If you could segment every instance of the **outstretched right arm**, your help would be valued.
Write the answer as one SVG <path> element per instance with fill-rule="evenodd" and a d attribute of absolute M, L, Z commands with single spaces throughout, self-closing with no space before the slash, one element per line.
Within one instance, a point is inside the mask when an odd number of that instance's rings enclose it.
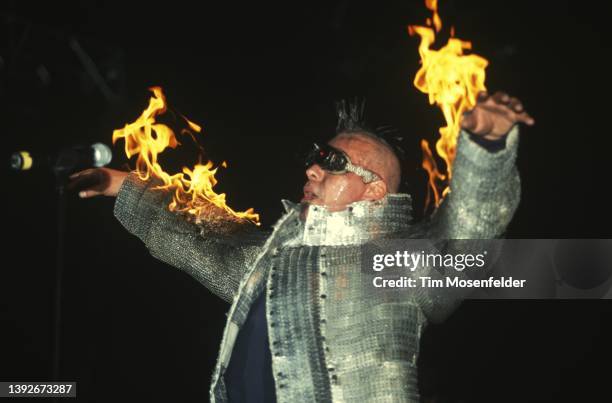
<path fill-rule="evenodd" d="M 152 256 L 184 271 L 203 284 L 212 292 L 228 302 L 232 302 L 244 273 L 257 256 L 263 243 L 262 234 L 254 233 L 248 224 L 235 228 L 236 224 L 232 222 L 234 229 L 230 234 L 222 223 L 197 225 L 189 221 L 184 217 L 168 210 L 170 194 L 166 191 L 154 189 L 157 184 L 153 181 L 141 181 L 135 173 L 128 174 L 107 170 L 106 174 L 110 175 L 109 186 L 120 184 L 113 192 L 98 188 L 93 194 L 85 194 L 84 197 L 100 194 L 117 197 L 113 213 L 126 229 L 143 241 Z"/>

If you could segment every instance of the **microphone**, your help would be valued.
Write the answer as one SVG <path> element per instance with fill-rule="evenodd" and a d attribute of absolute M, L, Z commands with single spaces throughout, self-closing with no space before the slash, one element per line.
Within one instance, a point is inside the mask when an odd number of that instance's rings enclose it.
<path fill-rule="evenodd" d="M 38 156 L 27 151 L 22 151 L 13 153 L 10 158 L 10 168 L 15 171 L 25 171 L 45 167 L 52 169 L 54 172 L 66 174 L 79 169 L 84 169 L 90 167 L 102 167 L 108 165 L 112 159 L 112 151 L 106 144 L 100 143 L 96 143 L 90 146 L 75 146 L 63 149 L 55 154 Z"/>

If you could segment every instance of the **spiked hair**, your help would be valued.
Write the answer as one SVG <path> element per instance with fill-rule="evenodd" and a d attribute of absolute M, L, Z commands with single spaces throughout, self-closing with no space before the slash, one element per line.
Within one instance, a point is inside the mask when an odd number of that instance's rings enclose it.
<path fill-rule="evenodd" d="M 375 140 L 389 148 L 395 154 L 399 161 L 401 170 L 406 167 L 406 154 L 404 150 L 404 138 L 400 135 L 398 130 L 389 125 L 379 126 L 373 129 L 366 122 L 364 115 L 366 102 L 364 98 L 359 98 L 355 97 L 347 100 L 343 99 L 336 102 L 336 113 L 337 117 L 336 132 L 337 135 L 344 133 L 361 133 Z M 402 171 L 401 178 L 400 187 L 405 187 L 404 176 Z"/>
<path fill-rule="evenodd" d="M 336 109 L 337 119 L 336 132 L 337 134 L 349 132 L 363 132 L 361 131 L 371 132 L 367 126 L 364 119 L 365 103 L 365 99 L 354 98 L 350 100 L 343 99 L 336 102 Z"/>

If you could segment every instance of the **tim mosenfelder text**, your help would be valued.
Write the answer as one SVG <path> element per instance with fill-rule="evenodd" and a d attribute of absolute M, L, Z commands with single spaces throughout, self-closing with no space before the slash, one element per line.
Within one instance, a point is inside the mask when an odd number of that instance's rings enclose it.
<path fill-rule="evenodd" d="M 473 268 L 477 269 L 485 267 L 486 263 L 485 259 L 487 252 L 478 253 L 452 254 L 400 251 L 390 254 L 374 254 L 372 261 L 372 270 L 379 272 L 387 268 L 404 268 L 413 272 L 419 267 L 454 269 L 460 272 L 468 268 Z M 526 280 L 520 280 L 509 277 L 491 277 L 484 279 L 467 279 L 454 276 L 448 276 L 443 279 L 434 279 L 428 276 L 412 277 L 402 276 L 391 279 L 386 279 L 381 276 L 375 276 L 372 284 L 377 288 L 403 288 L 426 287 L 432 288 L 447 287 L 472 288 L 492 288 L 505 287 L 520 288 L 525 287 Z"/>

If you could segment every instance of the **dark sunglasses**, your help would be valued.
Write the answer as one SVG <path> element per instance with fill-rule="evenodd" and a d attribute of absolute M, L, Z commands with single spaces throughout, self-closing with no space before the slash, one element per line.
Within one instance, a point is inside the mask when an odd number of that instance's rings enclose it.
<path fill-rule="evenodd" d="M 343 174 L 348 172 L 352 172 L 361 177 L 365 184 L 379 180 L 379 176 L 373 172 L 353 164 L 347 154 L 327 144 L 314 143 L 313 146 L 306 156 L 305 162 L 306 168 L 316 164 L 326 171 L 333 174 Z"/>

